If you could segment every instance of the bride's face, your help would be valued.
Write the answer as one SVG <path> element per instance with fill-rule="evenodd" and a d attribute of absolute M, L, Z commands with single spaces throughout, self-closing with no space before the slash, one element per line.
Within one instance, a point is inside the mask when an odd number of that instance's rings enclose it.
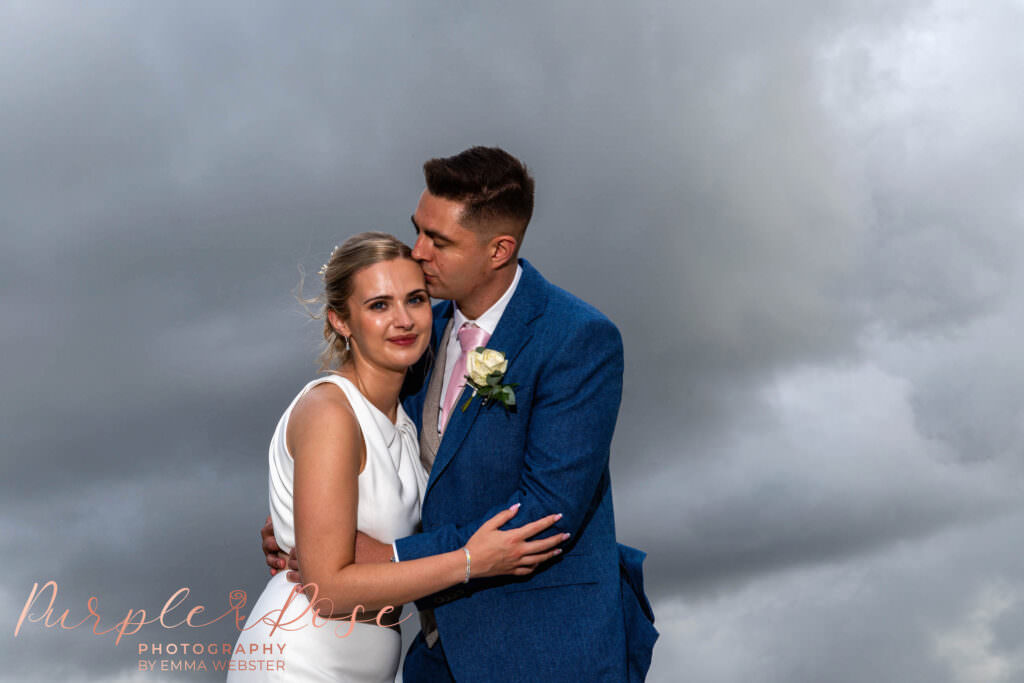
<path fill-rule="evenodd" d="M 403 371 L 419 359 L 429 343 L 432 315 L 431 307 L 422 272 L 417 263 L 409 259 L 400 258 L 375 264 L 358 272 L 354 277 L 353 292 L 347 303 L 348 320 L 337 320 L 336 329 L 350 338 L 353 354 L 357 357 L 383 368 Z"/>

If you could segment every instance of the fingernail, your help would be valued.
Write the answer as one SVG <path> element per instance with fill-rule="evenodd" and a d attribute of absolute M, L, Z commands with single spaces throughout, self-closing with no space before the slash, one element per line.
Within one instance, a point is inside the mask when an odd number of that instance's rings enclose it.
<path fill-rule="evenodd" d="M 563 514 L 562 513 L 558 513 L 556 516 L 556 521 L 561 519 L 563 516 Z"/>
<path fill-rule="evenodd" d="M 563 552 L 562 549 L 558 548 L 559 549 L 555 549 L 554 554 L 557 555 L 561 554 Z"/>
<path fill-rule="evenodd" d="M 572 535 L 568 532 L 566 532 L 562 534 L 562 538 L 565 539 L 567 539 Z"/>
<path fill-rule="evenodd" d="M 513 504 L 509 509 L 513 511 L 518 510 L 521 505 L 521 503 L 520 503 L 516 502 L 518 503 Z"/>

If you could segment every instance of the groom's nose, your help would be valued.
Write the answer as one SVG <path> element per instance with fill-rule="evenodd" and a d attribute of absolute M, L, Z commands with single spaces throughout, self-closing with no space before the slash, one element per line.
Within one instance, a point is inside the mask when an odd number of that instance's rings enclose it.
<path fill-rule="evenodd" d="M 422 232 L 416 236 L 416 242 L 413 246 L 413 259 L 419 261 L 423 261 L 423 234 Z"/>
<path fill-rule="evenodd" d="M 417 261 L 424 261 L 428 260 L 429 248 L 429 243 L 425 235 L 421 232 L 417 236 L 416 240 L 411 253 L 413 259 Z"/>

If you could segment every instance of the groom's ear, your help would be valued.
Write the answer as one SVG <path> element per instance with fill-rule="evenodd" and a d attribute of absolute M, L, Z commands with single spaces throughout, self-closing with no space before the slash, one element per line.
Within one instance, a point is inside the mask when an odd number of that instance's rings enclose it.
<path fill-rule="evenodd" d="M 507 234 L 503 234 L 495 236 L 491 239 L 488 245 L 488 254 L 491 266 L 496 269 L 502 267 L 511 260 L 515 260 L 518 243 L 514 236 Z"/>

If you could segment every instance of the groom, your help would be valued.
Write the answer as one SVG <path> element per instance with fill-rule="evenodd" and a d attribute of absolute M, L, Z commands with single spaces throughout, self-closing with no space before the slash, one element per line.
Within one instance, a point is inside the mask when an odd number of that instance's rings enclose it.
<path fill-rule="evenodd" d="M 446 300 L 434 307 L 433 359 L 404 405 L 420 431 L 421 458 L 431 470 L 422 508 L 422 533 L 397 540 L 392 548 L 361 535 L 357 541 L 357 561 L 403 561 L 459 549 L 485 520 L 516 502 L 522 505 L 510 528 L 555 512 L 564 514 L 551 533 L 570 532 L 562 554 L 528 576 L 476 580 L 420 600 L 422 629 L 405 656 L 404 681 L 619 681 L 644 679 L 656 635 L 639 574 L 643 553 L 616 544 L 608 460 L 622 389 L 623 353 L 619 330 L 598 310 L 551 284 L 518 253 L 533 210 L 533 179 L 519 160 L 498 148 L 474 147 L 454 156 L 424 163 L 426 186 L 412 219 L 417 236 L 412 254 L 422 267 L 430 297 Z M 502 352 L 507 364 L 501 383 L 515 386 L 514 406 L 493 399 L 486 404 L 465 387 L 466 354 L 479 346 Z M 263 549 L 276 550 L 271 538 Z M 280 567 L 267 553 L 272 568 Z"/>

